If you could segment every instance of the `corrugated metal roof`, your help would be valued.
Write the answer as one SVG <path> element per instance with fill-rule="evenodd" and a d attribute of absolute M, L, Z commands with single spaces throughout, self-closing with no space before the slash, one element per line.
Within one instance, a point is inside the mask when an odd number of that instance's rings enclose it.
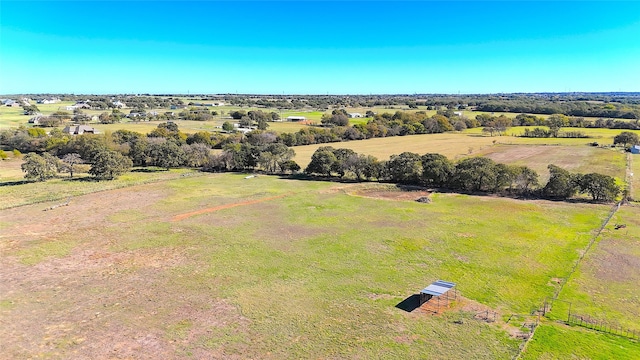
<path fill-rule="evenodd" d="M 445 293 L 455 286 L 456 284 L 454 283 L 441 280 L 437 280 L 426 288 L 421 291 L 421 293 L 427 294 L 435 296 L 439 296 Z"/>

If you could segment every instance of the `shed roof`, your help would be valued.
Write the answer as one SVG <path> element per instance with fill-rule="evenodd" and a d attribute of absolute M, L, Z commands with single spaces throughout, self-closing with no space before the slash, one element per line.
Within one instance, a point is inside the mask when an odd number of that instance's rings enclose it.
<path fill-rule="evenodd" d="M 439 296 L 445 293 L 455 286 L 456 284 L 454 283 L 441 280 L 437 280 L 427 287 L 420 292 L 426 294 L 427 294 L 435 296 Z"/>

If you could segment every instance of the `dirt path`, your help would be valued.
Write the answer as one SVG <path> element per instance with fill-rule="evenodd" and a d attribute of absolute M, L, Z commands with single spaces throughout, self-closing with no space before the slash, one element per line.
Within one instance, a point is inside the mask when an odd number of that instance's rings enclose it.
<path fill-rule="evenodd" d="M 209 208 L 201 209 L 196 211 L 180 214 L 173 217 L 171 221 L 174 222 L 183 220 L 193 216 L 217 211 L 236 207 L 250 205 L 272 200 L 279 199 L 291 194 L 284 194 L 282 195 L 274 196 L 236 203 L 221 205 Z"/>

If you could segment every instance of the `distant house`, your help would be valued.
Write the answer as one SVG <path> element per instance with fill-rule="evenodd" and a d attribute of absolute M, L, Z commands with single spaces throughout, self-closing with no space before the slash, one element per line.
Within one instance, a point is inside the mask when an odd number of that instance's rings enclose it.
<path fill-rule="evenodd" d="M 55 103 L 60 102 L 60 99 L 56 98 L 44 98 L 42 99 L 38 99 L 36 102 L 39 104 L 51 104 Z"/>
<path fill-rule="evenodd" d="M 115 101 L 111 103 L 114 105 L 114 107 L 119 108 L 126 108 L 126 104 L 118 100 L 119 101 Z"/>
<path fill-rule="evenodd" d="M 636 145 L 632 146 L 630 150 L 632 154 L 640 154 L 640 145 Z"/>
<path fill-rule="evenodd" d="M 21 106 L 19 102 L 9 99 L 4 99 L 2 103 L 4 106 L 11 107 L 19 107 Z"/>
<path fill-rule="evenodd" d="M 35 125 L 40 125 L 41 121 L 41 120 L 44 116 L 42 114 L 38 114 L 32 117 L 28 120 L 28 123 Z"/>
<path fill-rule="evenodd" d="M 459 111 L 453 113 L 455 114 L 453 115 L 461 117 L 463 116 L 463 113 Z"/>
<path fill-rule="evenodd" d="M 186 109 L 187 107 L 187 105 L 170 105 L 170 109 L 172 110 L 181 109 Z"/>
<path fill-rule="evenodd" d="M 295 122 L 300 121 L 305 121 L 306 119 L 306 117 L 302 116 L 289 116 L 285 119 L 287 119 L 287 121 L 293 121 Z"/>
<path fill-rule="evenodd" d="M 358 113 L 348 113 L 349 118 L 361 118 L 363 117 L 362 114 Z"/>
<path fill-rule="evenodd" d="M 66 105 L 65 110 L 70 111 L 72 111 L 76 109 L 78 107 L 74 105 L 69 105 L 71 106 L 67 106 Z"/>
<path fill-rule="evenodd" d="M 65 134 L 75 135 L 79 135 L 87 133 L 94 134 L 98 134 L 98 131 L 97 131 L 92 127 L 85 125 L 70 125 L 72 126 L 67 126 L 61 131 Z"/>

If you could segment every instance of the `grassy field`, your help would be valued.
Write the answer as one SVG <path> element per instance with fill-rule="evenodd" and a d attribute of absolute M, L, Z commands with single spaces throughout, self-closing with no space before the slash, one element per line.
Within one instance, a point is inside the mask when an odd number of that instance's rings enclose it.
<path fill-rule="evenodd" d="M 631 360 L 640 358 L 640 344 L 619 337 L 567 326 L 555 323 L 544 323 L 537 329 L 534 337 L 528 345 L 521 358 L 522 360 L 581 359 L 606 360 L 612 359 Z"/>
<path fill-rule="evenodd" d="M 583 173 L 598 172 L 624 180 L 626 167 L 626 155 L 618 149 L 592 147 L 588 146 L 555 146 L 533 145 L 503 145 L 499 144 L 482 150 L 476 154 L 486 156 L 497 162 L 502 163 L 527 166 L 546 176 L 541 180 L 546 181 L 547 168 L 548 164 L 554 164 L 570 171 Z"/>
<path fill-rule="evenodd" d="M 11 159 L 0 162 L 0 210 L 23 205 L 51 201 L 58 201 L 65 200 L 71 197 L 107 190 L 125 187 L 152 182 L 163 181 L 188 176 L 198 176 L 202 173 L 187 169 L 173 169 L 169 171 L 153 168 L 139 168 L 125 174 L 113 181 L 96 181 L 86 173 L 75 174 L 74 178 L 63 177 L 50 180 L 44 183 L 25 180 L 20 167 L 22 159 Z"/>
<path fill-rule="evenodd" d="M 602 234 L 600 239 L 594 247 L 586 256 L 575 273 L 563 289 L 559 298 L 572 303 L 571 313 L 593 318 L 601 321 L 605 321 L 612 326 L 616 326 L 640 332 L 640 290 L 640 274 L 638 270 L 640 263 L 640 209 L 635 204 L 631 206 L 624 206 L 618 211 Z M 566 319 L 567 304 L 558 304 L 557 308 L 552 311 L 553 316 Z M 623 229 L 615 230 L 615 224 L 623 224 L 627 226 Z"/>
<path fill-rule="evenodd" d="M 546 166 L 552 163 L 574 171 L 583 172 L 591 172 L 596 171 L 624 179 L 625 155 L 619 150 L 594 147 L 586 145 L 594 139 L 536 139 L 507 136 L 483 136 L 474 131 L 466 131 L 458 133 L 432 134 L 382 138 L 326 144 L 319 144 L 293 147 L 296 152 L 295 160 L 304 168 L 310 161 L 312 155 L 318 147 L 330 145 L 336 148 L 349 148 L 357 152 L 375 156 L 381 160 L 386 160 L 392 155 L 408 151 L 420 154 L 431 152 L 440 153 L 454 160 L 469 156 L 487 156 L 499 162 L 530 166 L 543 176 L 547 173 Z"/>
<path fill-rule="evenodd" d="M 511 313 L 528 313 L 556 290 L 552 279 L 564 276 L 608 210 L 608 206 L 508 199 L 434 193 L 432 204 L 384 200 L 366 194 L 393 190 L 386 185 L 365 185 L 289 180 L 266 176 L 247 179 L 241 174 L 208 174 L 134 186 L 75 197 L 69 206 L 43 212 L 48 203 L 23 206 L 3 211 L 0 277 L 8 280 L 0 283 L 0 346 L 7 357 L 99 357 L 108 352 L 115 357 L 133 357 L 140 352 L 151 358 L 421 358 L 434 353 L 439 358 L 513 358 L 519 345 L 502 322 L 490 324 L 474 319 L 475 308 L 491 308 L 506 316 Z M 418 310 L 408 313 L 394 306 L 438 278 L 456 282 L 463 298 L 447 312 L 436 316 Z"/>

